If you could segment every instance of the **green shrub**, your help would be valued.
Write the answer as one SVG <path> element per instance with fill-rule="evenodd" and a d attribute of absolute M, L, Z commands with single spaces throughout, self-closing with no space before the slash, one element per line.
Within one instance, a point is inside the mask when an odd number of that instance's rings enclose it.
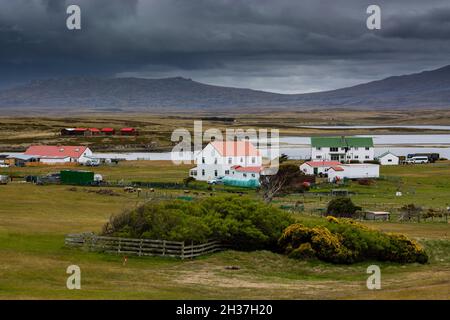
<path fill-rule="evenodd" d="M 110 221 L 103 227 L 102 235 L 137 238 L 160 239 L 200 243 L 210 239 L 216 239 L 227 243 L 235 249 L 247 250 L 262 249 L 274 250 L 278 249 L 277 242 L 283 230 L 293 222 L 288 213 L 260 201 L 256 201 L 245 197 L 228 196 L 226 197 L 212 197 L 197 201 L 188 202 L 179 200 L 173 201 L 165 201 L 146 204 L 130 212 L 125 212 L 119 215 L 111 217 Z"/>
<path fill-rule="evenodd" d="M 338 217 L 348 217 L 350 218 L 354 216 L 357 211 L 361 210 L 361 207 L 357 206 L 355 206 L 350 198 L 346 197 L 342 197 L 331 200 L 328 204 L 327 209 L 327 214 L 331 216 Z"/>
<path fill-rule="evenodd" d="M 327 262 L 347 264 L 368 260 L 390 261 L 404 263 L 410 263 L 414 262 L 425 263 L 429 260 L 425 251 L 415 241 L 408 239 L 405 235 L 384 233 L 369 228 L 361 224 L 349 219 L 338 219 L 334 217 L 327 217 L 328 221 L 325 225 L 310 227 L 305 226 L 301 224 L 294 224 L 286 228 L 279 240 L 279 244 L 288 256 L 293 258 L 302 259 L 314 257 Z"/>

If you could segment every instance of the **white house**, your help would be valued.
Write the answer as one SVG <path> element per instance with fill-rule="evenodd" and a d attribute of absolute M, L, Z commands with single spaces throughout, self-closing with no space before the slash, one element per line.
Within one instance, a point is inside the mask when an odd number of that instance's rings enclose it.
<path fill-rule="evenodd" d="M 232 177 L 238 179 L 254 179 L 259 180 L 262 169 L 262 167 L 261 166 L 249 167 L 234 166 L 230 168 L 230 173 L 226 176 Z"/>
<path fill-rule="evenodd" d="M 244 177 L 244 174 L 249 175 L 255 174 L 256 179 L 257 169 L 261 172 L 262 160 L 262 156 L 258 149 L 251 143 L 247 141 L 215 141 L 208 144 L 202 151 L 197 153 L 195 157 L 196 167 L 191 169 L 189 174 L 197 180 L 205 181 L 220 177 L 232 175 L 240 176 Z"/>
<path fill-rule="evenodd" d="M 64 163 L 71 162 L 84 163 L 89 160 L 92 156 L 92 151 L 88 147 L 82 146 L 50 146 L 39 145 L 35 146 L 31 146 L 25 151 L 24 155 L 30 155 L 35 156 L 39 158 L 39 162 L 50 164 Z"/>
<path fill-rule="evenodd" d="M 373 139 L 370 137 L 347 137 L 344 136 L 340 137 L 311 137 L 311 161 L 337 161 L 344 162 L 357 161 L 361 162 L 374 160 L 374 150 Z"/>
<path fill-rule="evenodd" d="M 328 181 L 333 182 L 345 179 L 345 178 L 350 179 L 376 178 L 379 178 L 379 165 L 375 164 L 343 164 L 338 166 L 332 167 L 328 170 Z"/>
<path fill-rule="evenodd" d="M 377 157 L 381 165 L 399 165 L 399 157 L 388 151 Z"/>
<path fill-rule="evenodd" d="M 331 167 L 341 165 L 341 163 L 337 161 L 309 161 L 300 165 L 300 169 L 304 174 L 309 175 L 326 174 Z"/>

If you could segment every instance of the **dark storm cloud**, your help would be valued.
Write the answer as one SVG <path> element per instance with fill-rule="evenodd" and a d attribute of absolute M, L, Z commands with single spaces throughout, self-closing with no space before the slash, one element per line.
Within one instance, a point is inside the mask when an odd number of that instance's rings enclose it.
<path fill-rule="evenodd" d="M 399 15 L 388 21 L 386 27 L 382 33 L 385 37 L 393 37 L 403 39 L 426 40 L 450 40 L 450 4 L 449 7 L 436 8 L 424 13 L 418 13 L 405 16 Z"/>
<path fill-rule="evenodd" d="M 0 82 L 13 82 L 31 78 L 72 75 L 106 75 L 159 77 L 180 75 L 216 84 L 250 87 L 283 92 L 300 92 L 335 88 L 399 73 L 419 71 L 449 63 L 450 5 L 447 0 L 421 1 L 416 0 L 376 1 L 382 8 L 382 31 L 370 31 L 365 27 L 366 9 L 373 1 L 260 0 L 14 0 L 0 0 Z M 79 4 L 82 10 L 82 31 L 68 31 L 65 27 L 66 9 L 68 4 Z"/>

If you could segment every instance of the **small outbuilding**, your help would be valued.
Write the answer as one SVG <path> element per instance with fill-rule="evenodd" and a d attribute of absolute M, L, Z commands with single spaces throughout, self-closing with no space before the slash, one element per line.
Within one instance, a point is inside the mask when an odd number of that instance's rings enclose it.
<path fill-rule="evenodd" d="M 137 135 L 137 130 L 134 128 L 123 128 L 120 130 L 120 134 L 122 135 L 126 135 L 131 136 Z"/>
<path fill-rule="evenodd" d="M 16 155 L 12 155 L 8 156 L 4 163 L 8 164 L 10 166 L 24 167 L 31 163 L 39 162 L 40 159 L 39 156 L 32 155 L 18 154 L 14 154 Z"/>
<path fill-rule="evenodd" d="M 114 135 L 115 133 L 115 129 L 113 128 L 102 128 L 101 131 L 102 134 L 107 135 Z"/>
<path fill-rule="evenodd" d="M 379 178 L 379 165 L 375 164 L 343 164 L 339 166 L 331 167 L 328 171 L 328 180 L 331 182 L 336 182 L 345 179 L 354 179 L 375 178 Z"/>
<path fill-rule="evenodd" d="M 377 160 L 378 159 L 381 165 L 399 165 L 400 161 L 400 158 L 394 154 L 389 151 L 388 151 L 378 156 Z"/>
<path fill-rule="evenodd" d="M 367 220 L 379 220 L 388 221 L 390 218 L 390 214 L 389 212 L 379 211 L 366 211 L 364 214 L 364 219 Z"/>
<path fill-rule="evenodd" d="M 326 174 L 328 170 L 332 167 L 335 167 L 340 165 L 341 163 L 338 161 L 309 161 L 300 165 L 300 169 L 303 173 L 307 175 L 311 175 Z"/>

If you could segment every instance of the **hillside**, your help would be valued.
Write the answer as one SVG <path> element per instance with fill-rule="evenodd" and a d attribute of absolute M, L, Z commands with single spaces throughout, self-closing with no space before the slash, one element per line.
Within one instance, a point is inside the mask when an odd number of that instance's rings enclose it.
<path fill-rule="evenodd" d="M 121 78 L 103 78 L 81 77 L 39 80 L 23 85 L 0 91 L 0 108 L 9 109 L 15 108 L 40 109 L 50 109 L 56 111 L 71 110 L 75 108 L 94 111 L 140 111 L 156 109 L 187 109 L 217 111 L 236 111 L 244 108 L 248 110 L 266 108 L 280 108 L 293 110 L 305 108 L 325 108 L 332 107 L 386 109 L 396 108 L 400 109 L 413 108 L 450 108 L 450 65 L 436 70 L 407 75 L 390 77 L 385 79 L 331 91 L 305 94 L 280 94 L 248 89 L 226 87 L 210 85 L 179 77 L 159 79 Z"/>

